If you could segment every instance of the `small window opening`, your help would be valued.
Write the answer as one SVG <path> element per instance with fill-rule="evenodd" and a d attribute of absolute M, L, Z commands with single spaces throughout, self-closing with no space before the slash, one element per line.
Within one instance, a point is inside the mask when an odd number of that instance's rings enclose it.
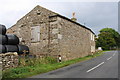
<path fill-rule="evenodd" d="M 42 12 L 37 12 L 37 15 L 40 15 L 41 13 Z"/>

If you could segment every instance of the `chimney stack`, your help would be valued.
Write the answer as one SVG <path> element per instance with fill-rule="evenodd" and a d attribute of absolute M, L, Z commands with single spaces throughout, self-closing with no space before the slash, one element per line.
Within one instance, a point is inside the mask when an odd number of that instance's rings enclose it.
<path fill-rule="evenodd" d="M 77 20 L 75 17 L 75 13 L 74 11 L 72 15 L 73 17 L 72 16 L 71 20 L 76 22 Z"/>

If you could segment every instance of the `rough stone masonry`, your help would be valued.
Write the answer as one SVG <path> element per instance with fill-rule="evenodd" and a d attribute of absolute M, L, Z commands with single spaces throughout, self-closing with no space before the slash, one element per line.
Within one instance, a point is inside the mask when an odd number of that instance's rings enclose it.
<path fill-rule="evenodd" d="M 68 60 L 72 59 L 89 55 L 95 52 L 95 43 L 94 36 L 95 36 L 94 32 L 90 29 L 78 23 L 59 14 L 42 7 L 38 5 L 39 6 L 37 6 L 27 14 L 17 21 L 17 23 L 7 30 L 7 33 L 15 34 L 19 37 L 20 41 L 20 44 L 23 44 L 29 46 L 31 55 L 47 55 L 45 54 L 54 55 L 60 55 L 62 56 L 62 60 Z"/>
<path fill-rule="evenodd" d="M 2 72 L 4 70 L 11 68 L 17 67 L 19 62 L 18 58 L 18 54 L 15 52 L 10 53 L 12 52 L 10 52 L 5 54 L 0 54 L 0 71 Z"/>

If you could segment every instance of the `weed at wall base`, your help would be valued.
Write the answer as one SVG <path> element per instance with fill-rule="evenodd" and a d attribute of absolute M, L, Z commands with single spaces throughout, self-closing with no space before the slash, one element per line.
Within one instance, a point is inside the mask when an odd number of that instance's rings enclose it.
<path fill-rule="evenodd" d="M 34 59 L 36 58 L 31 58 L 23 59 L 25 60 L 20 59 L 19 66 L 20 67 L 10 69 L 3 72 L 3 79 L 1 80 L 7 80 L 5 79 L 9 80 L 7 79 L 12 78 L 12 80 L 15 78 L 24 78 L 39 74 L 54 70 L 62 67 L 67 66 L 71 64 L 72 64 L 83 61 L 99 56 L 103 54 L 101 50 L 101 52 L 95 52 L 97 53 L 93 55 L 89 55 L 85 57 L 81 58 L 73 59 L 74 60 L 63 61 L 62 63 L 58 63 L 56 59 L 57 58 L 49 57 Z"/>

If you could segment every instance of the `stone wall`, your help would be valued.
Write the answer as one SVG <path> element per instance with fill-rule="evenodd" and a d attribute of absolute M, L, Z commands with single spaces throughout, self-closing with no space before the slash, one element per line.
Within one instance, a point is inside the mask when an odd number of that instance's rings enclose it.
<path fill-rule="evenodd" d="M 48 42 L 49 38 L 49 16 L 51 16 L 57 14 L 53 12 L 40 6 L 36 6 L 36 7 L 22 18 L 18 21 L 17 22 L 17 23 L 7 30 L 7 34 L 8 33 L 16 34 L 20 39 L 20 44 L 27 45 L 30 49 L 30 54 L 37 54 L 35 55 L 39 54 L 37 55 L 42 54 L 48 54 L 48 49 L 49 45 L 48 47 L 49 40 Z M 32 36 L 31 30 L 32 28 L 30 27 L 36 27 L 38 26 L 40 27 L 39 31 L 40 29 L 39 35 L 40 33 L 40 40 L 32 42 L 31 34 Z"/>
<path fill-rule="evenodd" d="M 0 54 L 0 68 L 1 70 L 5 70 L 11 68 L 17 67 L 18 65 L 18 61 L 19 63 L 18 59 L 18 55 L 15 51 L 15 53 L 12 53 Z"/>
<path fill-rule="evenodd" d="M 94 38 L 94 34 L 92 32 L 85 28 L 81 26 L 69 21 L 65 19 L 60 17 L 56 17 L 57 19 L 56 21 L 52 22 L 50 22 L 50 36 L 51 34 L 50 41 L 50 45 L 51 53 L 53 54 L 57 54 L 62 56 L 63 60 L 68 60 L 77 58 L 82 57 L 89 55 L 93 54 L 91 52 L 91 47 L 91 45 L 94 49 L 95 47 L 95 41 L 92 41 L 91 39 L 91 35 L 92 33 L 92 38 Z M 95 51 L 96 50 L 92 50 L 94 53 Z"/>
<path fill-rule="evenodd" d="M 62 18 L 64 17 L 54 16 L 58 14 L 42 7 L 38 6 L 35 7 L 35 8 L 18 21 L 17 22 L 15 25 L 7 30 L 7 34 L 8 33 L 16 34 L 20 39 L 20 44 L 23 44 L 29 46 L 30 50 L 30 54 L 37 55 L 42 55 L 46 54 L 55 55 L 61 55 L 63 58 L 63 60 L 67 60 L 76 58 L 85 56 L 93 53 L 90 53 L 95 51 L 95 41 L 91 40 L 91 33 L 94 37 L 94 35 L 90 30 L 79 25 L 67 19 Z M 32 37 L 36 36 L 37 34 L 39 39 L 36 39 L 37 41 L 32 40 L 35 39 Z M 33 34 L 32 31 L 34 29 L 36 29 L 36 34 Z M 50 17 L 53 16 L 55 17 Z"/>
<path fill-rule="evenodd" d="M 54 17 L 49 19 L 51 19 L 50 26 L 50 28 L 49 33 L 50 37 L 49 41 L 50 39 L 49 44 L 49 54 L 58 55 L 59 55 L 60 52 L 59 47 L 58 35 L 60 31 L 59 32 L 58 23 L 57 17 Z"/>

